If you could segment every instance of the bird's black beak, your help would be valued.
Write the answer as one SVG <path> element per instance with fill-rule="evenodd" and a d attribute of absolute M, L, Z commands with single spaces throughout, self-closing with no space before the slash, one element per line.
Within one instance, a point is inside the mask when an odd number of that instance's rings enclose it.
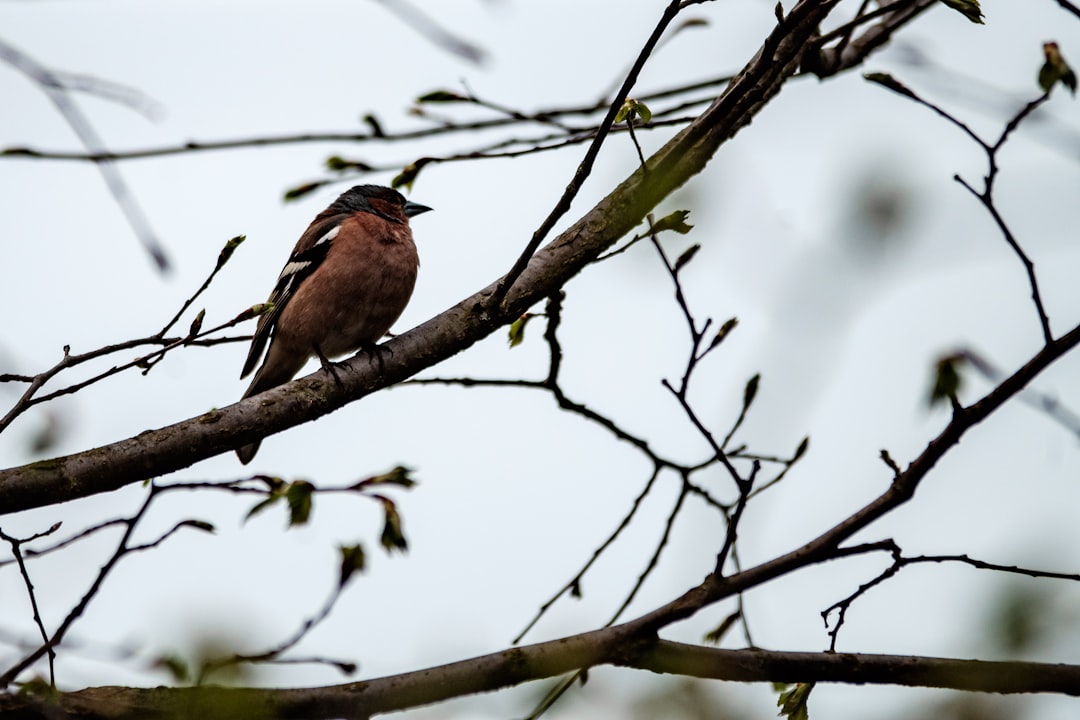
<path fill-rule="evenodd" d="M 432 210 L 432 208 L 412 201 L 407 201 L 404 206 L 405 215 L 410 218 L 415 216 Z"/>

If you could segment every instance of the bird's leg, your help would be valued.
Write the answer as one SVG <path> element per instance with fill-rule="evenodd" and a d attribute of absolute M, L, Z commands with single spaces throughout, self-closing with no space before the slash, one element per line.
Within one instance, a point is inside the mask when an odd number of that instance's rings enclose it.
<path fill-rule="evenodd" d="M 360 351 L 368 354 L 372 356 L 378 365 L 380 375 L 385 373 L 385 364 L 382 355 L 383 347 L 375 342 L 363 342 L 360 347 Z M 392 353 L 391 351 L 387 350 L 388 352 Z"/>
<path fill-rule="evenodd" d="M 335 363 L 329 361 L 318 345 L 314 345 L 314 349 L 320 361 L 322 369 L 330 374 L 339 388 L 344 386 L 338 374 Z"/>

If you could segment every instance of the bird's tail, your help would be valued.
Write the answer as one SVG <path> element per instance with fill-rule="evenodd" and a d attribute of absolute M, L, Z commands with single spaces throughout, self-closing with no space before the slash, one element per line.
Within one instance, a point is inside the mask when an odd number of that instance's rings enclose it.
<path fill-rule="evenodd" d="M 245 399 L 257 395 L 287 382 L 293 378 L 302 367 L 305 358 L 301 358 L 299 365 L 295 362 L 284 362 L 282 357 L 273 355 L 273 346 L 266 360 L 256 373 L 251 383 L 241 399 Z M 242 464 L 248 465 L 255 456 L 261 444 L 260 440 L 236 449 L 236 454 Z"/>
<path fill-rule="evenodd" d="M 246 445 L 236 449 L 236 454 L 241 463 L 245 465 L 249 464 L 256 454 L 261 444 L 261 440 L 248 445 Z"/>

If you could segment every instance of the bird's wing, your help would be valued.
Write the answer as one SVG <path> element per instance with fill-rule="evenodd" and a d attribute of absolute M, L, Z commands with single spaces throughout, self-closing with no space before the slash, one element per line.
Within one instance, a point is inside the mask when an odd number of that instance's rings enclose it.
<path fill-rule="evenodd" d="M 341 214 L 315 220 L 302 235 L 280 275 L 268 301 L 274 307 L 260 317 L 253 337 L 252 344 L 240 377 L 245 377 L 252 372 L 260 360 L 281 312 L 302 282 L 318 267 L 325 258 L 332 242 L 339 232 L 341 224 L 350 215 Z"/>

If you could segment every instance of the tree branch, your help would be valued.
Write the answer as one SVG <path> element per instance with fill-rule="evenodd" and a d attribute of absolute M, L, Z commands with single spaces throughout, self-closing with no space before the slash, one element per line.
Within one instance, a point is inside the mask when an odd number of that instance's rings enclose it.
<path fill-rule="evenodd" d="M 172 717 L 198 717 L 202 720 L 249 718 L 365 719 L 377 714 L 403 710 L 481 692 L 492 691 L 595 666 L 608 665 L 701 678 L 747 682 L 830 682 L 886 684 L 1003 693 L 1055 693 L 1080 696 L 1080 666 L 1025 662 L 994 662 L 907 656 L 714 649 L 661 640 L 643 640 L 635 636 L 630 625 L 619 626 L 404 674 L 326 687 L 285 689 L 232 688 L 140 688 L 102 687 L 61 694 L 50 702 L 29 694 L 0 696 L 0 715 L 22 719 L 67 717 L 137 720 Z"/>

